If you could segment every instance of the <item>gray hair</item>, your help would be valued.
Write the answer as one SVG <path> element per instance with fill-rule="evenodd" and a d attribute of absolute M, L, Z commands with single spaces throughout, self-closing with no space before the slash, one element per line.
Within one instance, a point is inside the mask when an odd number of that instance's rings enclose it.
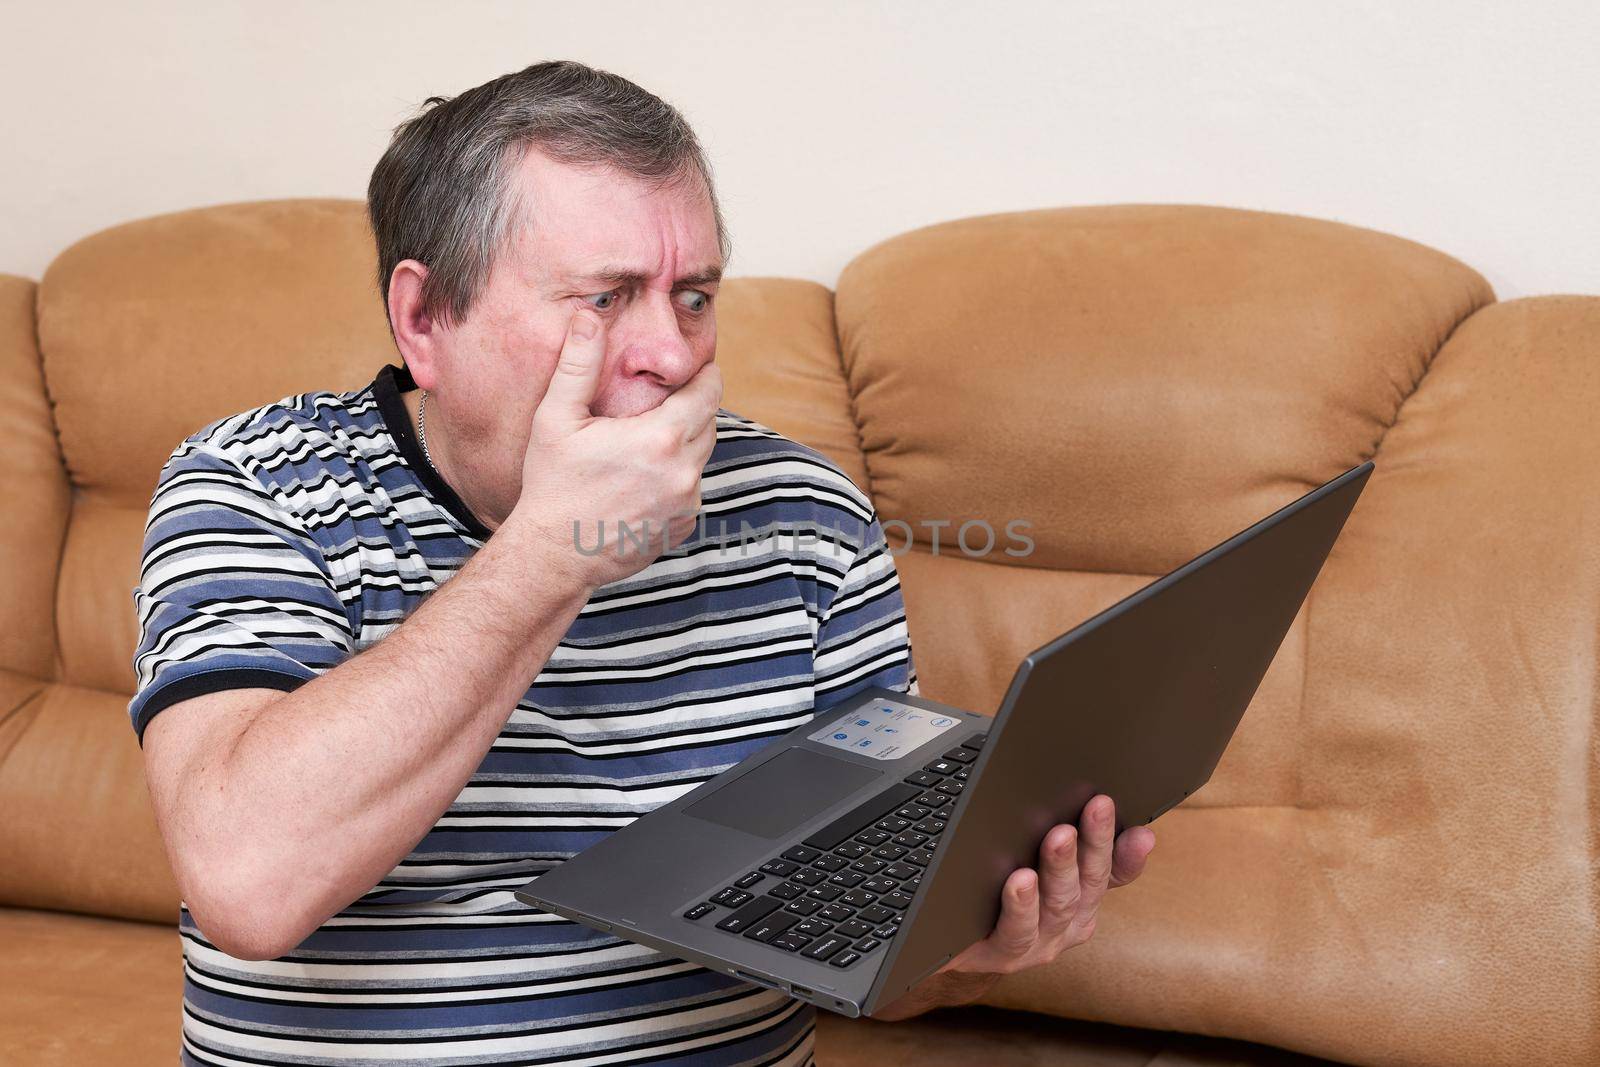
<path fill-rule="evenodd" d="M 700 177 L 713 205 L 720 251 L 725 263 L 732 249 L 708 162 L 696 135 L 678 110 L 626 78 L 573 61 L 549 61 L 507 74 L 453 97 L 429 97 L 420 113 L 395 129 L 391 143 L 373 170 L 368 189 L 368 215 L 377 244 L 379 289 L 386 306 L 393 269 L 403 260 L 415 259 L 429 268 L 422 292 L 423 310 L 446 323 L 464 318 L 480 295 L 495 259 L 523 205 L 507 201 L 508 176 L 530 146 L 569 166 L 609 166 L 660 188 Z"/>

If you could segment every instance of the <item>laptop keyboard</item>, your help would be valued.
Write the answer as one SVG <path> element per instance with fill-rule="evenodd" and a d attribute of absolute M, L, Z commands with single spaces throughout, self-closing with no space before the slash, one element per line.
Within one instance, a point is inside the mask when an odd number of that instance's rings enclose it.
<path fill-rule="evenodd" d="M 848 968 L 894 936 L 920 884 L 922 871 L 931 861 L 947 818 L 987 735 L 975 736 L 740 877 L 682 913 L 685 920 L 700 921 L 721 913 L 714 926 L 733 936 L 742 936 L 842 968 Z"/>

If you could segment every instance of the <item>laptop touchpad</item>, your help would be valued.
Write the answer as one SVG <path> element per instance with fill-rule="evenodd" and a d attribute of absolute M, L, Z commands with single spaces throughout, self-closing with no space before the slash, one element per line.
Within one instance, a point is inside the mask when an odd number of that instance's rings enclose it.
<path fill-rule="evenodd" d="M 683 813 L 766 838 L 780 837 L 881 775 L 881 771 L 797 747 L 789 748 L 682 809 Z"/>

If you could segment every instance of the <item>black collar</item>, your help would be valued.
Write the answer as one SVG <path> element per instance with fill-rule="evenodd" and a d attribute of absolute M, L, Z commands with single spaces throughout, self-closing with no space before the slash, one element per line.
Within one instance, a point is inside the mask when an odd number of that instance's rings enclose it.
<path fill-rule="evenodd" d="M 436 501 L 475 539 L 486 542 L 492 534 L 477 518 L 424 456 L 413 432 L 411 418 L 400 395 L 417 387 L 407 367 L 388 364 L 379 371 L 372 384 L 373 393 L 380 413 L 391 436 L 396 442 L 403 458 Z"/>

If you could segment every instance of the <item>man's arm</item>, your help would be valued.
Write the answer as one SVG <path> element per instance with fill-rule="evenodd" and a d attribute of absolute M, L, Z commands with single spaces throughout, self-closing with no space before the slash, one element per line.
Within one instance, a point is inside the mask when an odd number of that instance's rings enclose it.
<path fill-rule="evenodd" d="M 518 524 L 507 524 L 457 573 L 382 641 L 288 693 L 255 689 L 210 694 L 175 704 L 150 720 L 144 735 L 147 777 L 179 886 L 197 924 L 220 949 L 242 959 L 268 959 L 282 955 L 388 874 L 450 807 L 592 592 L 583 580 L 569 575 L 543 543 Z"/>
<path fill-rule="evenodd" d="M 259 513 L 264 503 L 245 491 L 233 509 L 208 502 L 230 484 L 217 469 L 174 486 L 165 506 L 200 508 L 199 527 L 222 520 L 247 521 L 248 538 L 228 546 L 208 526 L 197 544 L 153 525 L 147 537 L 147 619 L 165 613 L 180 620 L 140 644 L 148 685 L 136 699 L 151 793 L 173 870 L 197 924 L 220 949 L 239 958 L 266 959 L 284 954 L 387 875 L 447 812 L 594 589 L 636 572 L 691 532 L 700 503 L 700 475 L 715 443 L 722 379 L 712 363 L 652 411 L 626 419 L 595 418 L 590 412 L 604 358 L 605 328 L 596 315 L 579 311 L 531 428 L 519 499 L 512 513 L 471 560 L 383 640 L 353 657 L 340 659 L 330 637 L 308 651 L 273 632 L 271 611 L 217 616 L 215 595 L 185 586 L 187 575 L 238 574 L 240 552 L 267 559 L 256 601 L 271 600 L 270 581 L 289 575 L 276 620 L 336 617 L 342 610 L 325 577 L 307 562 L 317 548 L 282 534 L 285 523 Z M 668 532 L 642 551 L 581 555 L 573 537 L 573 521 L 599 518 L 662 527 Z M 160 706 L 181 685 L 217 685 L 203 677 L 214 663 L 234 669 L 234 685 L 288 675 L 292 690 L 234 689 Z M 236 670 L 240 659 L 266 664 L 260 671 Z"/>

